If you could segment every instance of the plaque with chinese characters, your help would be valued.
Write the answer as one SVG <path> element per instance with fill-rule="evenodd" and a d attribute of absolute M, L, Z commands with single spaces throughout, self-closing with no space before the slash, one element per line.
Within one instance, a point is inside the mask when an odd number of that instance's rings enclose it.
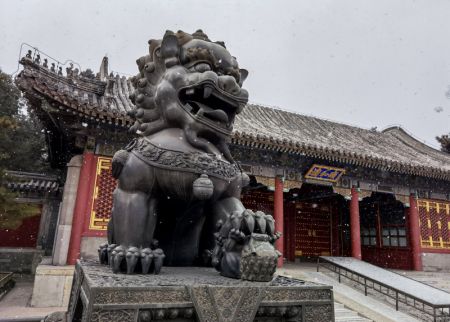
<path fill-rule="evenodd" d="M 330 182 L 337 182 L 344 173 L 345 175 L 345 169 L 328 166 L 314 164 L 308 171 L 305 175 L 305 178 Z"/>

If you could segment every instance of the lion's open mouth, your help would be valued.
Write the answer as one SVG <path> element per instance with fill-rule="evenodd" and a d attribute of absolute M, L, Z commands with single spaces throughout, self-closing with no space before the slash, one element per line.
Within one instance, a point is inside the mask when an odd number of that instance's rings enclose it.
<path fill-rule="evenodd" d="M 208 82 L 189 87 L 183 88 L 179 91 L 179 99 L 185 109 L 199 121 L 206 123 L 210 126 L 217 127 L 229 131 L 231 131 L 234 120 L 234 118 L 239 107 L 239 101 L 228 94 L 223 93 L 212 84 Z"/>

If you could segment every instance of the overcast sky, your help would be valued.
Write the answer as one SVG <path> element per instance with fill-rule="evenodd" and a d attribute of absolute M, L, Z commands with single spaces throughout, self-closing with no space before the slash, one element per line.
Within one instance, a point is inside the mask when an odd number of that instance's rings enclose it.
<path fill-rule="evenodd" d="M 137 74 L 135 60 L 147 53 L 149 39 L 162 37 L 166 29 L 192 32 L 200 28 L 213 40 L 224 40 L 231 53 L 237 57 L 241 67 L 248 69 L 250 73 L 245 85 L 253 102 L 367 128 L 377 126 L 379 131 L 391 125 L 399 125 L 422 142 L 437 147 L 434 136 L 450 132 L 450 101 L 445 94 L 450 84 L 450 0 L 371 0 L 338 0 L 330 1 L 306 0 L 284 1 L 280 0 L 192 1 L 131 1 L 115 0 L 99 1 L 1 0 L 0 5 L 0 68 L 6 73 L 16 72 L 21 42 L 28 43 L 60 61 L 71 59 L 79 63 L 83 69 L 90 68 L 97 72 L 103 55 L 108 54 L 111 70 L 125 74 Z"/>

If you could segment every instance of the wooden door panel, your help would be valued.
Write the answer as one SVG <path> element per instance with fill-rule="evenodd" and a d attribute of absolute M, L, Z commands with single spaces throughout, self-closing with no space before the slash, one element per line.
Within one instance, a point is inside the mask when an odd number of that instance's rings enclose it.
<path fill-rule="evenodd" d="M 312 207 L 308 204 L 299 204 L 296 211 L 295 246 L 295 252 L 296 256 L 300 256 L 313 257 L 323 255 L 329 255 L 331 248 L 331 213 L 327 207 Z"/>

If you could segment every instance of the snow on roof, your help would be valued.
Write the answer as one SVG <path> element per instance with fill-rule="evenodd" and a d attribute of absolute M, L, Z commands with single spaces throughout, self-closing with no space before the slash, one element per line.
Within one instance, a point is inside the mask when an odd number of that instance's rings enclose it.
<path fill-rule="evenodd" d="M 234 135 L 239 142 L 256 141 L 268 147 L 272 145 L 277 146 L 282 150 L 293 152 L 300 152 L 314 156 L 321 154 L 329 155 L 328 159 L 338 159 L 342 161 L 369 166 L 386 168 L 393 171 L 417 174 L 431 174 L 435 177 L 450 179 L 450 155 L 432 148 L 416 140 L 399 127 L 393 127 L 380 132 L 365 129 L 273 108 L 249 104 L 236 119 Z"/>
<path fill-rule="evenodd" d="M 236 144 L 255 146 L 293 153 L 299 153 L 309 156 L 395 172 L 436 178 L 450 181 L 450 155 L 432 148 L 418 141 L 399 127 L 394 127 L 378 132 L 318 118 L 254 104 L 249 104 L 236 118 L 232 140 Z M 24 57 L 21 61 L 25 69 L 16 77 L 16 82 L 23 91 L 51 99 L 67 110 L 72 109 L 75 115 L 87 115 L 96 121 L 124 127 L 132 125 L 135 121 L 126 113 L 134 108 L 128 96 L 134 90 L 130 82 L 126 77 L 110 76 L 104 81 L 79 77 L 69 77 L 56 74 Z"/>

